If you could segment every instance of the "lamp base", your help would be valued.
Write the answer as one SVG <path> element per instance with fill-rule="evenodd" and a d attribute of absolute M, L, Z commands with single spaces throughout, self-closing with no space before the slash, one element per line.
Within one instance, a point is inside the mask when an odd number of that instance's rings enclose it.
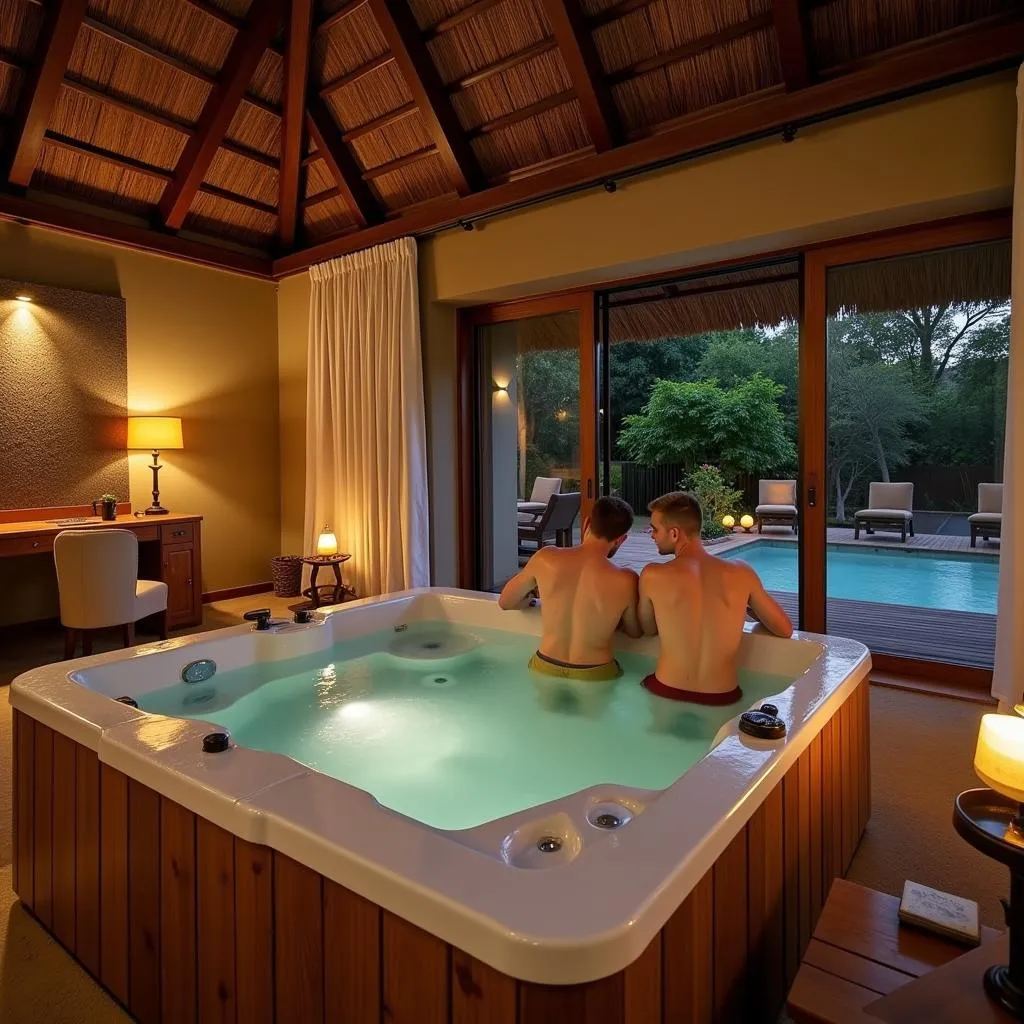
<path fill-rule="evenodd" d="M 1024 1021 L 1024 991 L 1011 980 L 1009 973 L 1009 967 L 1005 965 L 994 965 L 989 967 L 984 976 L 984 988 L 989 997 L 1017 1020 Z"/>
<path fill-rule="evenodd" d="M 167 515 L 171 511 L 160 505 L 152 505 L 144 510 L 144 515 Z"/>

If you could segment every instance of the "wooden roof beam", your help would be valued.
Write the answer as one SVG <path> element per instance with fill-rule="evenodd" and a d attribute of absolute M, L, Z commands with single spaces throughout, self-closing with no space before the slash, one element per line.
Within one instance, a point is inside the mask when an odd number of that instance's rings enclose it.
<path fill-rule="evenodd" d="M 349 0 L 345 3 L 333 13 L 327 16 L 317 24 L 315 31 L 319 33 L 328 31 L 341 21 L 364 6 L 369 0 Z"/>
<path fill-rule="evenodd" d="M 312 22 L 312 0 L 292 0 L 289 13 L 284 70 L 283 113 L 281 139 L 281 166 L 279 175 L 278 234 L 281 245 L 286 249 L 294 246 L 298 222 L 298 203 L 302 176 L 303 134 L 310 47 L 310 33 Z"/>
<path fill-rule="evenodd" d="M 351 153 L 344 143 L 342 134 L 323 100 L 316 96 L 310 96 L 307 108 L 307 126 L 319 154 L 326 164 L 340 195 L 345 201 L 360 227 L 378 224 L 384 219 L 384 210 L 362 177 L 362 173 Z"/>
<path fill-rule="evenodd" d="M 459 122 L 438 72 L 428 52 L 407 0 L 368 0 L 376 21 L 419 110 L 428 133 L 438 150 L 455 191 L 463 196 L 485 185 L 484 175 Z"/>
<path fill-rule="evenodd" d="M 185 0 L 186 3 L 216 20 L 236 30 L 240 29 L 243 24 L 243 19 L 238 18 L 209 0 Z M 266 48 L 277 55 L 283 55 L 283 48 L 272 41 Z"/>
<path fill-rule="evenodd" d="M 432 26 L 423 32 L 423 38 L 428 41 L 444 33 L 500 4 L 504 0 L 474 0 L 470 4 Z"/>
<path fill-rule="evenodd" d="M 181 227 L 193 199 L 211 163 L 267 45 L 280 23 L 283 0 L 253 0 L 247 16 L 245 28 L 238 33 L 227 56 L 219 78 L 208 96 L 196 127 L 196 135 L 189 139 L 175 167 L 173 180 L 165 189 L 159 204 L 160 213 L 167 227 L 176 229 Z"/>
<path fill-rule="evenodd" d="M 9 137 L 10 157 L 7 178 L 13 185 L 28 186 L 36 168 L 44 137 L 76 39 L 86 11 L 86 0 L 61 0 L 46 7 L 37 47 L 38 58 L 22 86 L 13 129 Z"/>
<path fill-rule="evenodd" d="M 623 141 L 624 133 L 622 121 L 604 77 L 604 73 L 590 34 L 576 0 L 543 0 L 543 5 L 578 100 L 588 132 L 597 152 L 609 149 Z"/>
<path fill-rule="evenodd" d="M 813 79 L 809 42 L 810 35 L 807 9 L 803 7 L 801 0 L 772 0 L 772 11 L 783 79 L 787 92 L 806 88 Z"/>
<path fill-rule="evenodd" d="M 325 98 L 334 92 L 348 85 L 353 84 L 372 72 L 390 64 L 394 58 L 390 53 L 385 53 L 366 62 L 362 65 L 349 72 L 344 73 L 325 83 L 319 89 L 320 96 Z"/>

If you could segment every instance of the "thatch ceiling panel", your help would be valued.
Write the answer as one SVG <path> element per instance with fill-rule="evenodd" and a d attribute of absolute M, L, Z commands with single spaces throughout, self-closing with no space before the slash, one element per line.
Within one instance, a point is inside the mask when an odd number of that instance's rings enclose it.
<path fill-rule="evenodd" d="M 256 149 L 275 157 L 280 157 L 281 118 L 248 104 L 240 104 L 227 131 L 227 137 L 234 142 Z"/>
<path fill-rule="evenodd" d="M 576 100 L 474 140 L 473 147 L 488 177 L 498 177 L 506 172 L 543 161 L 587 147 L 590 141 Z"/>
<path fill-rule="evenodd" d="M 307 209 L 303 219 L 303 225 L 310 236 L 314 238 L 320 238 L 350 230 L 354 225 L 350 212 L 343 200 L 335 198 L 316 205 Z"/>
<path fill-rule="evenodd" d="M 187 141 L 186 136 L 179 132 L 152 123 L 139 117 L 107 105 L 73 90 L 65 88 L 59 94 L 49 126 L 52 131 L 154 166 L 170 170 L 174 167 Z"/>
<path fill-rule="evenodd" d="M 444 81 L 449 82 L 456 80 L 480 68 L 510 55 L 550 35 L 550 29 L 539 0 L 503 0 L 505 1 L 460 24 L 429 42 L 428 49 Z"/>
<path fill-rule="evenodd" d="M 992 15 L 1020 10 L 1020 0 L 926 0 L 888 0 L 883 9 L 874 3 L 867 3 L 862 0 L 833 0 L 812 10 L 810 21 L 814 52 L 819 67 L 826 68 L 852 61 Z"/>
<path fill-rule="evenodd" d="M 208 84 L 142 53 L 120 45 L 116 41 L 84 29 L 78 35 L 69 63 L 69 72 L 93 86 L 128 99 L 145 97 L 144 105 L 191 122 L 198 119 L 210 89 Z"/>
<path fill-rule="evenodd" d="M 88 7 L 89 13 L 118 29 L 172 56 L 178 57 L 211 73 L 216 73 L 223 64 L 235 35 L 232 28 L 208 16 L 183 0 L 162 0 L 161 4 L 141 3 L 136 0 L 89 0 Z"/>
<path fill-rule="evenodd" d="M 377 131 L 363 136 L 353 141 L 351 147 L 360 165 L 365 169 L 375 167 L 394 159 L 430 145 L 432 141 L 419 116 L 410 116 Z"/>
<path fill-rule="evenodd" d="M 0 116 L 9 117 L 13 115 L 16 109 L 18 96 L 23 77 L 21 71 L 6 65 L 0 65 Z"/>
<path fill-rule="evenodd" d="M 216 154 L 204 179 L 206 183 L 237 193 L 276 207 L 278 199 L 278 172 L 238 155 L 219 149 Z"/>
<path fill-rule="evenodd" d="M 314 38 L 312 61 L 314 68 L 319 68 L 318 79 L 322 84 L 359 67 L 386 51 L 387 47 L 368 5 L 364 6 L 333 25 L 328 31 L 317 34 Z"/>
<path fill-rule="evenodd" d="M 249 86 L 250 91 L 265 101 L 275 104 L 280 104 L 283 92 L 283 57 L 268 49 L 264 53 Z"/>
<path fill-rule="evenodd" d="M 324 160 L 317 160 L 310 163 L 307 168 L 306 179 L 306 185 L 304 195 L 308 197 L 316 194 L 336 185 Z"/>
<path fill-rule="evenodd" d="M 251 0 L 208 0 L 211 6 L 219 7 L 237 19 L 241 19 L 246 15 L 251 4 Z"/>
<path fill-rule="evenodd" d="M 409 0 L 409 4 L 419 25 L 425 29 L 433 26 L 469 6 L 473 0 Z"/>
<path fill-rule="evenodd" d="M 334 117 L 343 128 L 351 129 L 390 112 L 409 102 L 412 98 L 407 86 L 399 71 L 393 63 L 376 72 L 372 77 L 360 80 L 330 94 L 326 101 Z"/>
<path fill-rule="evenodd" d="M 277 231 L 277 220 L 275 216 L 216 197 L 198 192 L 184 224 L 185 229 L 218 236 L 224 236 L 243 243 L 256 246 L 266 245 Z"/>
<path fill-rule="evenodd" d="M 471 128 L 521 109 L 535 102 L 571 88 L 572 84 L 563 61 L 555 51 L 540 56 L 476 84 L 452 96 L 454 106 L 463 126 Z"/>
<path fill-rule="evenodd" d="M 42 152 L 33 180 L 33 186 L 102 205 L 108 208 L 144 215 L 149 215 L 162 194 L 164 183 L 157 179 L 131 171 L 126 171 L 88 156 L 44 144 Z"/>
<path fill-rule="evenodd" d="M 426 158 L 413 165 L 393 171 L 374 180 L 374 186 L 383 201 L 391 211 L 447 194 L 451 188 L 451 183 L 439 157 L 435 155 Z"/>
<path fill-rule="evenodd" d="M 0 0 L 0 48 L 9 50 L 21 56 L 28 56 L 33 53 L 42 21 L 43 8 L 26 0 Z"/>

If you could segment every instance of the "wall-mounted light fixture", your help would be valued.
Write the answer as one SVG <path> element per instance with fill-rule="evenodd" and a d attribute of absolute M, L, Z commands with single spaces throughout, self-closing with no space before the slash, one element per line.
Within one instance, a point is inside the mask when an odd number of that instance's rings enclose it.
<path fill-rule="evenodd" d="M 16 296 L 15 295 L 16 301 L 24 303 L 30 303 L 33 301 L 31 296 L 24 294 L 20 294 Z"/>
<path fill-rule="evenodd" d="M 494 393 L 504 393 L 507 398 L 509 394 L 509 381 L 502 384 L 497 381 L 493 381 L 492 385 Z"/>

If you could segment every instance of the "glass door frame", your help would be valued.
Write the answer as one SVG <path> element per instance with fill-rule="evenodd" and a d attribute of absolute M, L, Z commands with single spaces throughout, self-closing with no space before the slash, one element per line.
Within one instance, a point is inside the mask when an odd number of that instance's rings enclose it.
<path fill-rule="evenodd" d="M 588 515 L 597 496 L 597 411 L 595 291 L 586 289 L 525 299 L 461 308 L 457 311 L 457 381 L 458 539 L 458 576 L 460 588 L 475 589 L 479 576 L 479 513 L 477 501 L 480 466 L 476 453 L 475 434 L 480 396 L 478 366 L 478 327 L 559 313 L 576 312 L 579 318 L 580 389 L 579 401 L 581 489 L 580 523 Z"/>
<path fill-rule="evenodd" d="M 996 210 L 923 225 L 900 228 L 807 248 L 804 253 L 803 289 L 800 334 L 798 401 L 799 494 L 801 531 L 800 560 L 800 628 L 812 632 L 827 633 L 827 584 L 826 579 L 827 501 L 826 451 L 828 426 L 827 411 L 827 277 L 831 268 L 1011 238 L 1012 227 L 1010 210 Z M 937 682 L 976 689 L 990 689 L 992 674 L 990 670 L 872 652 L 874 670 L 902 677 L 924 677 Z"/>

